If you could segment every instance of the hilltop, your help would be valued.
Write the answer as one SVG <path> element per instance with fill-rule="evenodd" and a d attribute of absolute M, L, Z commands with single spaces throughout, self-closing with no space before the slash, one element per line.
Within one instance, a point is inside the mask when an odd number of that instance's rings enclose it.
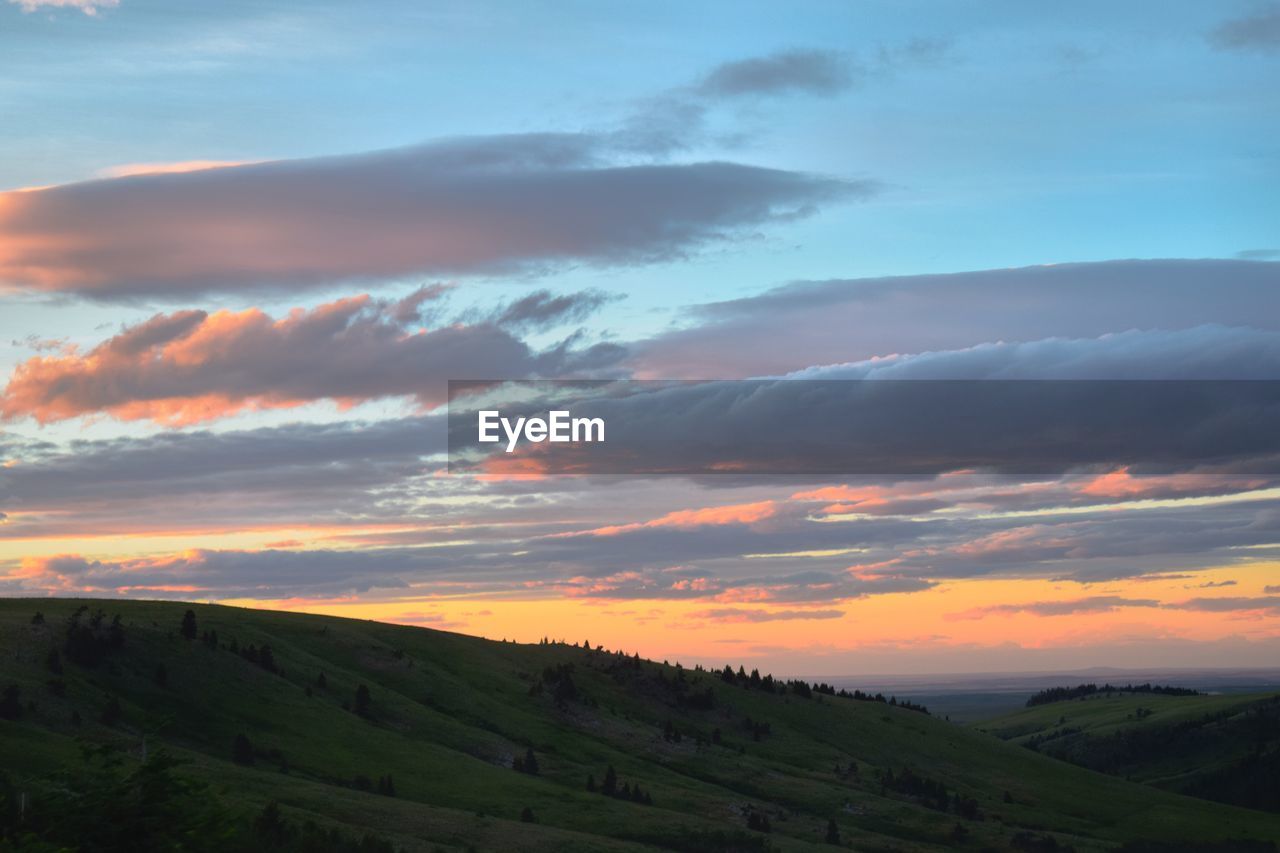
<path fill-rule="evenodd" d="M 329 839 L 305 849 L 608 851 L 893 850 L 1108 850 L 1242 849 L 1240 840 L 1280 838 L 1280 816 L 1190 798 L 1074 766 L 912 708 L 844 697 L 751 674 L 680 668 L 581 643 L 515 644 L 426 629 L 320 616 L 168 602 L 45 600 L 0 600 L 0 763 L 9 844 L 27 831 L 26 850 L 84 823 L 101 839 L 97 849 L 143 849 L 141 820 L 167 807 L 165 828 L 192 849 L 252 849 L 264 839 Z M 1231 848 L 1196 847 L 1234 839 Z"/>
<path fill-rule="evenodd" d="M 1198 695 L 1189 690 L 1180 695 L 1153 689 L 1093 691 L 1081 688 L 1046 691 L 1040 697 L 1066 696 L 1061 701 L 1035 701 L 1026 709 L 978 723 L 974 727 L 1006 740 L 1077 765 L 1199 797 L 1280 813 L 1280 693 Z"/>

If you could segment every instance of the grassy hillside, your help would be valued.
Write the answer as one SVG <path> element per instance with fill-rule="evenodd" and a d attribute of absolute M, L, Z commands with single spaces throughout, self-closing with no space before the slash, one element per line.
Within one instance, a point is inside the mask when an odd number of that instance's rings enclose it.
<path fill-rule="evenodd" d="M 975 725 L 1001 738 L 1089 768 L 1197 796 L 1280 812 L 1280 693 L 1185 696 L 1120 693 L 1039 705 Z"/>
<path fill-rule="evenodd" d="M 224 831 L 271 833 L 281 823 L 296 830 L 308 820 L 356 839 L 368 830 L 402 850 L 832 850 L 827 834 L 834 827 L 841 847 L 862 850 L 1102 850 L 1136 839 L 1176 842 L 1280 838 L 1280 816 L 1187 798 L 1065 764 L 986 734 L 890 704 L 776 690 L 566 644 L 518 645 L 423 629 L 325 617 L 194 605 L 196 639 L 182 636 L 183 604 L 121 601 L 0 600 L 0 768 L 9 843 L 20 836 L 19 810 L 25 793 L 27 827 L 50 838 L 96 808 L 115 809 L 95 824 L 100 835 L 146 817 L 184 780 L 208 785 L 172 811 L 190 823 L 195 801 L 209 806 L 208 821 Z M 84 753 L 86 747 L 118 747 L 116 768 L 88 774 Z M 618 790 L 641 787 L 639 802 L 600 792 L 612 766 Z M 158 753 L 183 761 L 175 772 L 156 766 Z M 514 770 L 532 751 L 537 774 Z M 69 637 L 68 621 L 82 604 L 87 608 Z M 211 835 L 204 826 L 188 831 L 187 840 Z M 87 617 L 100 607 L 105 617 L 94 626 Z M 84 780 L 107 779 L 86 793 Z"/>

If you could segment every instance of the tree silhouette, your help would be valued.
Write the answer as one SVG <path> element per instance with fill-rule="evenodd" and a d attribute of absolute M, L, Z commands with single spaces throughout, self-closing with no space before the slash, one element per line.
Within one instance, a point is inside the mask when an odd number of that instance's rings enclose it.
<path fill-rule="evenodd" d="M 16 720 L 22 715 L 21 694 L 20 687 L 14 683 L 4 688 L 3 692 L 0 696 L 0 718 L 11 720 Z"/>
<path fill-rule="evenodd" d="M 111 696 L 101 715 L 101 721 L 104 725 L 111 726 L 115 725 L 120 719 L 122 715 L 122 709 L 118 699 L 115 696 Z"/>
<path fill-rule="evenodd" d="M 182 637 L 187 640 L 193 640 L 197 638 L 197 633 L 196 615 L 192 609 L 187 609 L 182 617 L 180 631 Z"/>
<path fill-rule="evenodd" d="M 615 770 L 612 765 L 608 765 L 601 788 L 601 792 L 607 796 L 614 796 L 617 791 L 617 775 Z"/>
<path fill-rule="evenodd" d="M 367 686 L 361 683 L 356 690 L 354 709 L 357 715 L 368 718 L 370 716 L 371 700 L 371 695 Z"/>
<path fill-rule="evenodd" d="M 240 733 L 236 735 L 233 744 L 233 759 L 236 763 L 248 766 L 254 764 L 254 752 L 252 744 L 244 733 Z"/>
<path fill-rule="evenodd" d="M 840 844 L 840 836 L 838 827 L 834 819 L 829 819 L 827 827 L 825 839 L 826 843 L 836 845 Z"/>

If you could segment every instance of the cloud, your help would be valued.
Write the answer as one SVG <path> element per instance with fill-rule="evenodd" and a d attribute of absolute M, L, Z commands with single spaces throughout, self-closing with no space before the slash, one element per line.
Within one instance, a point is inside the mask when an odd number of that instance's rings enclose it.
<path fill-rule="evenodd" d="M 193 550 L 176 554 L 119 560 L 91 560 L 78 555 L 24 558 L 18 571 L 0 579 L 0 589 L 5 582 L 22 590 L 67 593 L 131 595 L 137 597 L 182 598 L 288 598 L 301 595 L 328 596 L 362 593 L 377 589 L 406 589 L 407 585 L 396 573 L 410 568 L 409 560 L 362 564 L 361 558 L 336 552 L 302 551 L 227 551 Z"/>
<path fill-rule="evenodd" d="M 77 9 L 89 16 L 96 16 L 101 9 L 116 8 L 119 4 L 119 0 L 9 0 L 10 4 L 17 5 L 25 12 L 29 13 L 38 11 L 42 9 L 56 9 L 60 8 Z"/>
<path fill-rule="evenodd" d="M 1226 21 L 1209 34 L 1210 43 L 1219 49 L 1273 53 L 1280 52 L 1280 3 L 1266 3 L 1251 14 Z"/>
<path fill-rule="evenodd" d="M 129 163 L 103 168 L 96 174 L 99 178 L 115 178 L 154 174 L 173 174 L 244 165 L 261 161 L 227 160 L 189 160 L 185 161 Z"/>
<path fill-rule="evenodd" d="M 1003 604 L 980 607 L 947 616 L 950 620 L 962 620 L 981 619 L 991 615 L 1006 615 L 1029 614 L 1048 617 L 1092 613 L 1110 612 L 1122 608 L 1143 608 L 1160 607 L 1160 602 L 1153 599 L 1134 599 L 1108 595 L 1057 601 L 1044 601 L 1016 604 Z"/>
<path fill-rule="evenodd" d="M 874 194 L 876 185 L 728 163 L 601 165 L 600 138 L 570 133 L 460 139 L 379 152 L 100 180 L 0 195 L 0 282 L 12 288 L 70 292 L 104 299 L 143 295 L 176 298 L 198 292 L 315 288 L 343 281 L 379 281 L 407 276 L 530 271 L 572 263 L 615 265 L 672 260 L 759 226 L 810 214 L 824 202 Z"/>
<path fill-rule="evenodd" d="M 1280 585 L 1268 585 L 1264 587 L 1264 593 L 1271 595 L 1276 594 L 1280 594 Z"/>
<path fill-rule="evenodd" d="M 1236 257 L 1240 259 L 1251 260 L 1274 260 L 1280 257 L 1280 249 L 1263 248 L 1261 249 L 1254 249 L 1242 250 L 1236 253 Z"/>
<path fill-rule="evenodd" d="M 1280 616 L 1280 594 L 1258 597 L 1230 597 L 1196 598 L 1168 606 L 1177 609 L 1204 612 L 1266 612 Z"/>
<path fill-rule="evenodd" d="M 935 586 L 931 581 L 901 577 L 859 578 L 850 573 L 813 571 L 771 576 L 718 577 L 699 570 L 677 567 L 664 569 L 630 569 L 597 576 L 581 575 L 564 579 L 547 581 L 531 586 L 571 597 L 613 600 L 708 600 L 728 604 L 826 604 L 878 595 L 920 592 Z"/>
<path fill-rule="evenodd" d="M 756 623 L 773 621 L 818 620 L 837 619 L 844 616 L 844 611 L 831 609 L 801 610 L 772 610 L 733 608 L 715 608 L 689 614 L 690 618 L 725 623 Z"/>
<path fill-rule="evenodd" d="M 255 308 L 236 312 L 181 311 L 152 317 L 83 352 L 73 349 L 54 354 L 35 356 L 16 366 L 0 401 L 0 411 L 7 420 L 29 416 L 45 423 L 103 411 L 123 420 L 148 420 L 171 424 L 192 424 L 249 409 L 289 408 L 323 398 L 347 405 L 384 396 L 413 396 L 422 406 L 433 406 L 445 400 L 447 379 L 460 376 L 509 377 L 555 375 L 609 365 L 623 354 L 617 346 L 604 344 L 578 351 L 565 344 L 540 353 L 492 323 L 409 330 L 403 321 L 419 316 L 422 303 L 438 295 L 434 288 L 422 288 L 396 303 L 359 295 L 274 318 Z M 572 294 L 564 297 L 571 312 L 576 299 L 595 299 Z"/>
<path fill-rule="evenodd" d="M 622 525 L 616 525 L 597 528 L 572 535 L 612 536 L 637 530 L 667 527 L 686 529 L 710 526 L 751 524 L 774 516 L 778 508 L 774 501 L 762 501 L 752 503 L 673 511 L 651 521 Z"/>
<path fill-rule="evenodd" d="M 1110 333 L 1138 330 L 1169 332 L 1211 326 L 1280 331 L 1280 264 L 1239 260 L 1156 260 L 1152 261 L 1113 261 L 930 275 L 792 283 L 755 296 L 698 306 L 687 311 L 685 327 L 637 343 L 633 363 L 640 376 L 722 378 L 783 374 L 808 368 L 913 353 L 919 366 L 935 352 L 976 348 L 969 361 L 1018 343 L 1041 341 L 1045 356 L 1070 346 L 1050 339 L 1090 339 Z M 1116 374 L 1100 371 L 1126 358 L 1137 376 L 1188 378 L 1141 352 L 1119 353 L 1120 344 L 1137 343 L 1132 337 L 1114 339 L 1110 361 L 1095 374 L 1071 369 L 1064 357 L 1058 371 L 1063 378 L 1109 378 Z M 1240 358 L 1230 359 L 1231 378 L 1253 377 L 1248 360 L 1259 345 L 1274 353 L 1275 345 L 1249 338 L 1247 332 L 1203 332 L 1216 349 L 1227 346 L 1231 335 L 1241 335 Z M 1200 342 L 1187 342 L 1178 356 L 1190 362 Z M 1022 362 L 1020 376 L 1035 375 L 1036 365 Z M 1203 290 L 1212 282 L 1216 299 L 1206 303 Z M 970 378 L 996 376 L 969 368 Z"/>
<path fill-rule="evenodd" d="M 1099 466 L 1105 471 L 1132 465 L 1137 473 L 1201 471 L 1209 465 L 1227 469 L 1218 473 L 1262 475 L 1280 470 L 1280 411 L 1274 405 L 1280 382 L 1169 381 L 1021 381 L 1037 374 L 1034 361 L 1013 358 L 980 363 L 1000 380 L 949 378 L 944 357 L 924 373 L 946 377 L 927 381 L 845 381 L 870 377 L 855 369 L 805 382 L 794 378 L 698 382 L 637 382 L 628 380 L 536 386 L 543 392 L 534 403 L 519 401 L 527 386 L 491 390 L 482 407 L 502 409 L 509 416 L 534 414 L 553 407 L 609 424 L 609 441 L 589 444 L 525 444 L 512 453 L 476 440 L 474 407 L 456 401 L 450 412 L 453 471 L 514 462 L 545 473 L 729 475 L 743 477 L 765 475 L 903 477 L 972 469 L 1053 476 L 1084 466 Z M 1280 376 L 1280 334 L 1269 333 L 1275 356 L 1247 367 Z M 1091 484 L 1095 492 L 1161 487 L 1140 481 Z M 886 512 L 911 512 L 930 508 L 926 505 L 878 508 Z M 1089 347 L 1078 347 L 1073 365 L 1088 361 Z M 909 373 L 884 379 L 922 380 Z"/>
<path fill-rule="evenodd" d="M 814 50 L 790 50 L 763 57 L 746 59 L 724 63 L 707 74 L 695 90 L 700 94 L 715 98 L 800 92 L 818 95 L 831 95 L 847 89 L 852 80 L 847 58 L 837 52 Z"/>
<path fill-rule="evenodd" d="M 622 297 L 595 290 L 564 294 L 554 294 L 547 290 L 538 290 L 494 310 L 489 316 L 493 325 L 518 330 L 542 330 L 566 323 L 582 321 L 608 302 Z"/>

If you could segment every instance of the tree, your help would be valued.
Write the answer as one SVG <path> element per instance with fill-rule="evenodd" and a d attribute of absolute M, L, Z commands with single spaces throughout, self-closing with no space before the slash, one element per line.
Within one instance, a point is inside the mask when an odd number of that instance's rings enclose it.
<path fill-rule="evenodd" d="M 154 680 L 157 685 L 161 687 L 166 687 L 168 683 L 168 676 L 166 666 L 162 663 L 157 663 L 154 673 Z"/>
<path fill-rule="evenodd" d="M 11 720 L 16 720 L 22 715 L 21 694 L 20 687 L 14 683 L 4 688 L 3 692 L 0 696 L 0 718 Z"/>
<path fill-rule="evenodd" d="M 43 625 L 45 622 L 45 617 L 41 611 L 37 611 L 33 616 L 31 620 L 31 625 Z"/>
<path fill-rule="evenodd" d="M 239 764 L 249 766 L 254 764 L 254 750 L 250 741 L 244 733 L 240 733 L 236 735 L 233 744 L 233 761 Z"/>
<path fill-rule="evenodd" d="M 116 613 L 107 631 L 107 644 L 109 648 L 116 649 L 120 648 L 124 645 L 125 639 L 124 629 L 120 615 Z"/>
<path fill-rule="evenodd" d="M 520 817 L 520 821 L 527 823 L 536 823 L 537 821 L 535 814 L 529 806 L 526 806 L 522 811 Z"/>
<path fill-rule="evenodd" d="M 60 654 L 56 648 L 50 650 L 46 658 L 46 668 L 55 674 L 62 674 L 63 670 Z"/>
<path fill-rule="evenodd" d="M 197 630 L 196 615 L 192 609 L 187 609 L 182 618 L 180 632 L 184 639 L 189 640 L 195 640 L 198 634 Z"/>
<path fill-rule="evenodd" d="M 115 725 L 120 719 L 122 715 L 122 709 L 117 697 L 111 696 L 101 715 L 101 721 L 104 725 L 111 726 Z"/>
<path fill-rule="evenodd" d="M 371 696 L 369 689 L 366 685 L 360 684 L 356 691 L 354 709 L 356 714 L 366 718 L 370 716 Z"/>
<path fill-rule="evenodd" d="M 263 809 L 253 823 L 254 834 L 268 846 L 272 848 L 283 847 L 289 840 L 291 835 L 289 826 L 282 818 L 278 803 L 272 799 Z"/>
<path fill-rule="evenodd" d="M 523 771 L 531 775 L 538 775 L 539 771 L 539 765 L 531 747 L 527 749 L 523 764 Z"/>
<path fill-rule="evenodd" d="M 316 682 L 316 686 L 320 689 L 327 689 L 327 678 L 324 672 L 322 670 L 317 678 Z"/>
<path fill-rule="evenodd" d="M 594 793 L 596 790 L 596 783 L 593 774 L 589 774 L 587 778 L 586 787 L 586 791 Z"/>
<path fill-rule="evenodd" d="M 614 796 L 617 791 L 617 775 L 615 770 L 610 764 L 606 771 L 601 788 L 601 792 L 607 796 Z"/>
<path fill-rule="evenodd" d="M 829 819 L 827 827 L 825 839 L 826 843 L 836 845 L 840 844 L 840 835 L 838 827 L 834 819 Z"/>

